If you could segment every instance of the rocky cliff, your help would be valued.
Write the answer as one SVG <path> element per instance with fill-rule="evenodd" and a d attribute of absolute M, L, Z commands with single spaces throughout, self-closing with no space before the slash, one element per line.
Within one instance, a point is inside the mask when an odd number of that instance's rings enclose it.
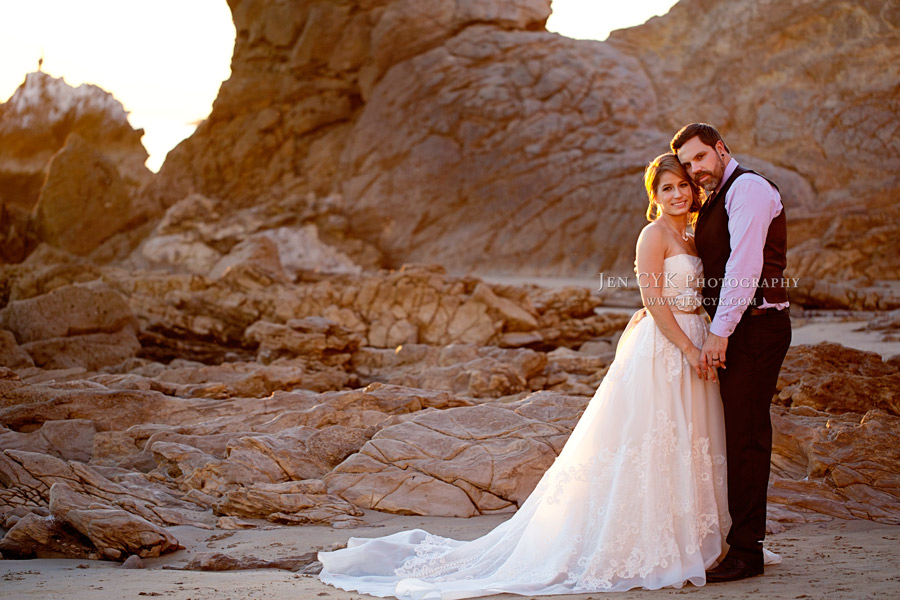
<path fill-rule="evenodd" d="M 711 121 L 721 128 L 739 159 L 777 179 L 784 190 L 791 223 L 792 274 L 820 278 L 898 278 L 898 264 L 881 242 L 897 232 L 898 215 L 891 205 L 900 188 L 898 141 L 898 12 L 893 2 L 780 2 L 683 0 L 667 15 L 613 34 L 607 42 L 575 41 L 542 31 L 550 7 L 547 0 L 464 1 L 256 2 L 231 1 L 238 34 L 230 80 L 224 84 L 209 119 L 169 157 L 152 189 L 165 206 L 195 191 L 234 206 L 327 196 L 336 199 L 348 221 L 336 237 L 361 238 L 378 249 L 382 265 L 395 266 L 407 261 L 437 261 L 456 271 L 591 275 L 602 269 L 628 271 L 645 201 L 639 180 L 642 169 L 682 124 L 695 120 Z"/>
<path fill-rule="evenodd" d="M 592 276 L 598 272 L 629 272 L 645 201 L 639 178 L 646 162 L 664 149 L 673 132 L 686 122 L 703 119 L 719 126 L 740 160 L 780 182 L 789 216 L 790 274 L 803 279 L 795 298 L 811 305 L 891 309 L 898 300 L 870 286 L 879 280 L 900 278 L 900 262 L 890 243 L 900 233 L 898 123 L 899 12 L 893 2 L 803 2 L 683 0 L 667 14 L 638 27 L 614 32 L 606 42 L 575 41 L 544 31 L 549 0 L 499 0 L 495 2 L 386 0 L 298 2 L 231 0 L 237 35 L 230 79 L 224 83 L 209 118 L 175 150 L 135 203 L 124 202 L 118 186 L 93 186 L 73 203 L 88 204 L 87 198 L 109 198 L 129 215 L 110 227 L 125 229 L 195 194 L 215 208 L 208 225 L 235 232 L 249 218 L 255 225 L 214 244 L 206 259 L 185 255 L 192 264 L 226 253 L 246 236 L 286 227 L 366 268 L 436 261 L 454 272 Z M 43 74 L 34 74 L 2 110 L 0 156 L 5 260 L 15 261 L 27 254 L 21 229 L 77 253 L 52 231 L 56 209 L 40 211 L 42 224 L 27 219 L 43 185 L 51 158 L 74 132 L 116 165 L 121 177 L 139 191 L 148 179 L 138 133 L 128 127 L 120 104 L 88 85 L 74 89 Z M 104 250 L 104 256 L 123 256 L 134 245 Z M 69 186 L 85 174 L 69 173 L 56 188 Z M 143 247 L 130 264 L 147 264 Z"/>
<path fill-rule="evenodd" d="M 666 15 L 642 26 L 612 33 L 608 43 L 637 59 L 665 106 L 656 123 L 665 131 L 674 131 L 684 123 L 701 119 L 718 125 L 735 153 L 787 186 L 790 246 L 789 268 L 794 275 L 845 280 L 900 279 L 900 260 L 890 246 L 900 232 L 900 214 L 896 207 L 900 191 L 900 9 L 895 1 L 855 2 L 820 0 L 799 2 L 682 0 Z"/>

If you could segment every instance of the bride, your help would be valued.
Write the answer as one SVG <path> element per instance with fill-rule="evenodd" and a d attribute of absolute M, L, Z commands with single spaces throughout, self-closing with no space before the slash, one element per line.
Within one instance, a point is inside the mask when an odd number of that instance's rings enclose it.
<path fill-rule="evenodd" d="M 319 553 L 324 583 L 381 597 L 448 600 L 504 593 L 531 595 L 579 593 L 705 584 L 705 571 L 722 556 L 728 525 L 724 428 L 721 401 L 714 373 L 705 380 L 698 354 L 709 329 L 698 291 L 703 270 L 687 227 L 700 204 L 700 192 L 672 153 L 657 156 L 646 168 L 644 179 L 650 202 L 647 224 L 637 241 L 637 270 L 644 308 L 634 315 L 618 343 L 615 359 L 562 451 L 526 501 L 511 518 L 474 541 L 457 541 L 414 530 L 373 539 L 351 538 L 346 549 Z"/>

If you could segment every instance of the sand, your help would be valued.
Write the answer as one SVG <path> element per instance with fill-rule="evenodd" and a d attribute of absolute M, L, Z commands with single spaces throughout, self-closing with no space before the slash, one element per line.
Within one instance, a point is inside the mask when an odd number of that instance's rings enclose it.
<path fill-rule="evenodd" d="M 324 585 L 317 578 L 274 569 L 224 572 L 199 572 L 168 569 L 185 565 L 193 553 L 219 551 L 235 556 L 254 556 L 268 559 L 302 554 L 311 550 L 345 543 L 347 538 L 385 535 L 402 529 L 420 527 L 442 535 L 471 540 L 489 530 L 510 515 L 476 517 L 471 519 L 399 516 L 367 511 L 366 518 L 373 526 L 345 531 L 326 527 L 275 527 L 267 530 L 211 531 L 188 527 L 170 528 L 187 549 L 156 559 L 145 559 L 146 569 L 124 569 L 116 563 L 70 559 L 0 560 L 0 597 L 5 599 L 80 600 L 159 598 L 179 600 L 311 599 L 342 600 L 370 598 L 359 593 L 347 592 Z M 638 590 L 623 593 L 556 596 L 573 600 L 688 597 L 698 599 L 744 598 L 777 599 L 833 599 L 900 598 L 900 527 L 864 521 L 835 521 L 800 525 L 768 537 L 767 546 L 783 556 L 782 564 L 768 567 L 765 575 L 737 582 L 652 591 Z M 522 597 L 503 593 L 490 598 L 508 600 Z"/>
<path fill-rule="evenodd" d="M 807 344 L 817 344 L 823 342 L 837 343 L 849 347 L 879 353 L 885 360 L 900 353 L 900 341 L 894 341 L 895 334 L 889 334 L 883 331 L 863 329 L 868 321 L 862 320 L 850 320 L 834 322 L 812 322 L 792 329 L 792 345 Z"/>

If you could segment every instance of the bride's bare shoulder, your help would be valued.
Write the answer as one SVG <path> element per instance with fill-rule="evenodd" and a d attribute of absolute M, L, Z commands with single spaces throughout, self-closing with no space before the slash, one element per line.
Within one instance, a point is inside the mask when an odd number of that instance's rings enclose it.
<path fill-rule="evenodd" d="M 649 242 L 652 243 L 659 243 L 664 241 L 665 237 L 665 229 L 656 221 L 648 223 L 642 230 L 638 238 L 638 245 Z"/>

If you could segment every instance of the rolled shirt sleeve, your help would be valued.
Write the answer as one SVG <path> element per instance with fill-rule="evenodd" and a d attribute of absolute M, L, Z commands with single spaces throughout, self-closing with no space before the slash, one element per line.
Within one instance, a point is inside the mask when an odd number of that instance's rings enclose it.
<path fill-rule="evenodd" d="M 731 335 L 756 292 L 763 265 L 763 250 L 771 221 L 782 211 L 782 203 L 778 191 L 764 179 L 754 174 L 744 174 L 734 182 L 726 195 L 725 206 L 728 216 L 731 252 L 721 284 L 720 302 L 710 328 L 710 332 L 725 338 Z"/>

